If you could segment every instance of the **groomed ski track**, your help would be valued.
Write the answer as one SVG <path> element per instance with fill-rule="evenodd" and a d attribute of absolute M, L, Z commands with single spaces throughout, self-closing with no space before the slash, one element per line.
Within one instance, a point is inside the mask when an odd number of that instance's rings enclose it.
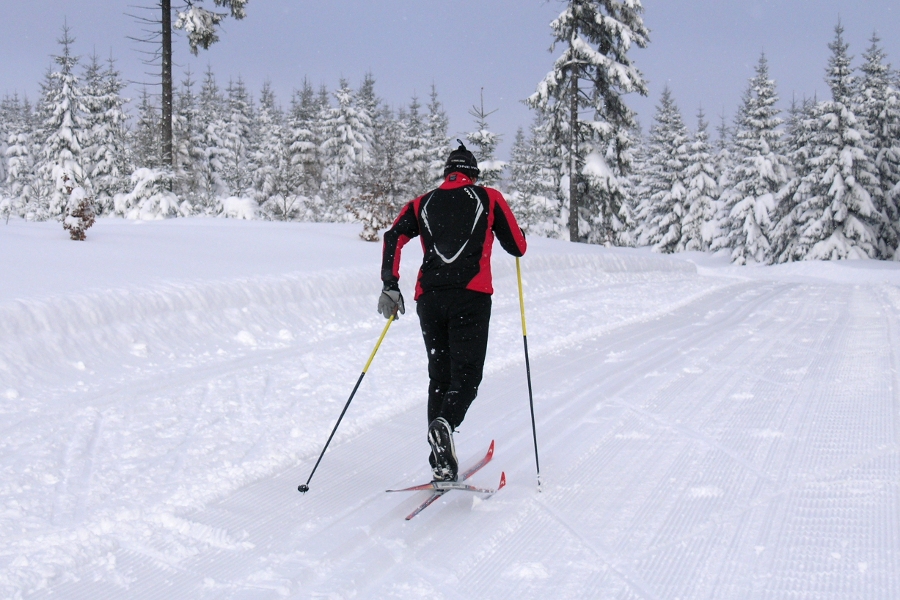
<path fill-rule="evenodd" d="M 455 442 L 462 463 L 473 460 L 496 438 L 495 459 L 471 481 L 492 486 L 505 469 L 509 484 L 488 501 L 452 491 L 411 521 L 402 518 L 425 496 L 384 493 L 427 477 L 424 406 L 425 358 L 410 297 L 408 313 L 393 326 L 306 495 L 298 494 L 384 322 L 374 313 L 378 249 L 340 270 L 82 293 L 0 303 L 6 336 L 0 343 L 0 392 L 17 401 L 0 420 L 5 513 L 0 514 L 0 596 L 15 598 L 616 598 L 621 599 L 900 598 L 900 288 L 889 282 L 840 283 L 788 270 L 700 268 L 684 259 L 535 240 L 523 266 L 544 492 L 537 492 L 513 262 L 503 255 L 494 259 L 496 296 L 485 380 Z M 403 272 L 406 292 L 414 271 Z"/>

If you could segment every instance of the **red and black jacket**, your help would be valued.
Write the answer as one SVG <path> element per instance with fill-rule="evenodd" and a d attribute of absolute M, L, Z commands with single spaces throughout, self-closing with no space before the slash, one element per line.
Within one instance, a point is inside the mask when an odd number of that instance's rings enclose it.
<path fill-rule="evenodd" d="M 415 199 L 404 207 L 390 229 L 384 235 L 381 278 L 385 284 L 396 286 L 399 279 L 399 269 L 402 247 L 413 238 L 420 235 L 424 254 L 422 266 L 417 279 L 415 300 L 423 293 L 434 290 L 462 288 L 489 294 L 493 293 L 491 273 L 491 250 L 495 235 L 504 250 L 516 257 L 522 256 L 526 250 L 526 240 L 502 194 L 497 190 L 474 185 L 470 179 L 461 173 L 450 173 L 440 187 Z"/>

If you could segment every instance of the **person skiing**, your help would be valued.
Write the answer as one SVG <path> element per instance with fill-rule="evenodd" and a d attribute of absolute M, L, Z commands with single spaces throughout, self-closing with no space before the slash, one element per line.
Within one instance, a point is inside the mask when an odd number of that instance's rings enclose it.
<path fill-rule="evenodd" d="M 424 194 L 405 205 L 391 227 L 384 235 L 381 275 L 383 286 L 377 309 L 386 318 L 405 313 L 404 300 L 399 287 L 399 267 L 403 245 L 420 235 L 424 254 L 415 289 L 415 300 L 428 359 L 428 441 L 431 447 L 429 459 L 435 481 L 456 481 L 458 470 L 453 435 L 476 396 L 482 377 L 487 346 L 492 294 L 491 251 L 495 235 L 504 251 L 519 258 L 526 252 L 526 239 L 500 191 L 475 185 L 480 172 L 474 155 L 458 139 L 460 146 L 450 153 L 444 168 L 444 181 L 438 188 Z"/>

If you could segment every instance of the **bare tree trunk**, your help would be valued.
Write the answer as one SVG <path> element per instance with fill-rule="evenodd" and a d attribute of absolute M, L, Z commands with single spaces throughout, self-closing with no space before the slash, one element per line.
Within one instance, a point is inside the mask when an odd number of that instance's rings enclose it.
<path fill-rule="evenodd" d="M 173 87 L 172 64 L 172 33 L 171 10 L 171 0 L 161 0 L 162 49 L 161 60 L 162 67 L 161 74 L 162 84 L 161 125 L 162 161 L 166 167 L 174 168 L 173 135 Z"/>
<path fill-rule="evenodd" d="M 579 241 L 579 213 L 580 199 L 578 193 L 578 135 L 578 74 L 577 69 L 573 67 L 571 75 L 570 92 L 570 132 L 569 165 L 569 215 L 568 224 L 570 236 L 570 241 L 575 242 Z"/>

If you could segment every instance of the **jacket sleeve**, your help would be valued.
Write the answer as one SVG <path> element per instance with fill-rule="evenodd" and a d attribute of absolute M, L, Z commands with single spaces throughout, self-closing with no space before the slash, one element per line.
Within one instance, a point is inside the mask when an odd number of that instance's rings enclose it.
<path fill-rule="evenodd" d="M 525 237 L 505 199 L 499 191 L 491 188 L 487 188 L 490 197 L 493 201 L 493 231 L 502 248 L 511 255 L 518 257 L 523 256 L 527 248 Z"/>
<path fill-rule="evenodd" d="M 384 235 L 381 274 L 381 278 L 386 286 L 398 289 L 399 271 L 402 247 L 411 239 L 419 235 L 418 220 L 416 216 L 416 201 L 411 201 L 404 207 L 390 229 Z"/>

